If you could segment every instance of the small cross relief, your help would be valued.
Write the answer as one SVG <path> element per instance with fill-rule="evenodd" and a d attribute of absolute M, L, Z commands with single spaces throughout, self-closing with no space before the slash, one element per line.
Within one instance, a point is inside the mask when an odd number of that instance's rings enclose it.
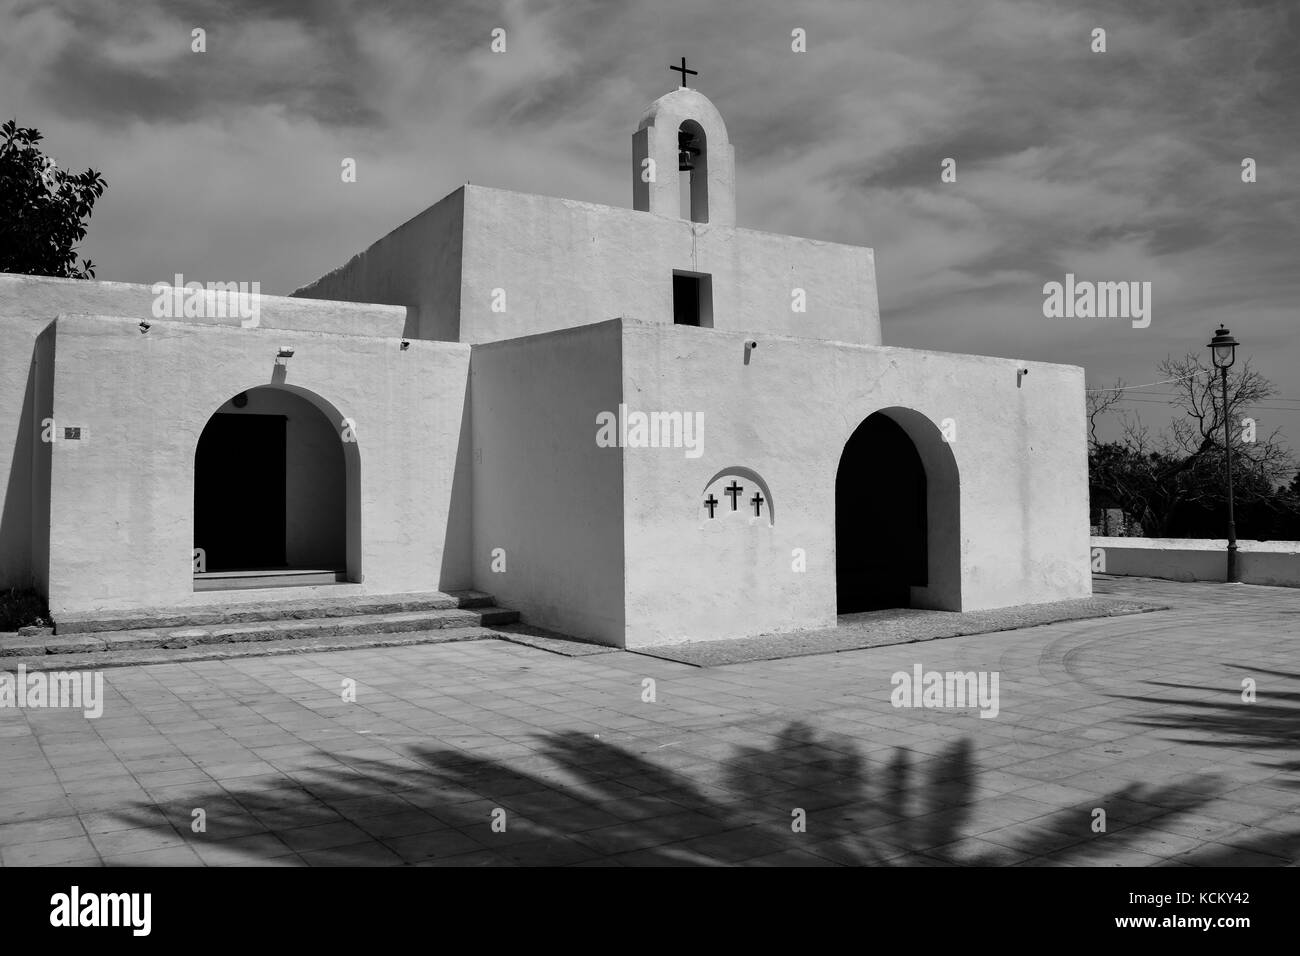
<path fill-rule="evenodd" d="M 700 514 L 704 523 L 738 520 L 753 524 L 761 521 L 771 525 L 773 521 L 770 492 L 765 481 L 747 468 L 741 472 L 726 472 L 715 476 L 701 494 Z"/>

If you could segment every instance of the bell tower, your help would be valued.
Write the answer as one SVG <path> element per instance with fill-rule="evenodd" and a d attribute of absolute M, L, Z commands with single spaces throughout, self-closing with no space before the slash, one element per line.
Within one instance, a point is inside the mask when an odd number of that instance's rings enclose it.
<path fill-rule="evenodd" d="M 689 177 L 690 222 L 735 226 L 735 190 L 734 151 L 719 112 L 707 97 L 695 90 L 682 86 L 653 102 L 642 116 L 633 138 L 633 205 L 635 209 L 673 218 L 681 218 L 681 177 Z M 683 58 L 681 70 L 684 81 L 688 72 Z"/>

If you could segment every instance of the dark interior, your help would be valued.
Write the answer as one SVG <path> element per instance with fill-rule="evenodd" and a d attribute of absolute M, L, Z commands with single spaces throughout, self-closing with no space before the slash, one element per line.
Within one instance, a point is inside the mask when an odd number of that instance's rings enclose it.
<path fill-rule="evenodd" d="M 674 323 L 681 325 L 700 326 L 700 281 L 699 277 L 673 274 L 673 293 Z"/>
<path fill-rule="evenodd" d="M 286 566 L 286 417 L 278 415 L 216 414 L 210 419 L 199 440 L 195 458 L 195 547 L 205 549 L 208 572 L 280 568 Z"/>
<path fill-rule="evenodd" d="M 927 585 L 927 481 L 922 460 L 904 429 L 882 413 L 869 416 L 855 431 L 844 448 L 836 479 L 836 561 L 838 614 L 910 606 L 910 587 Z"/>

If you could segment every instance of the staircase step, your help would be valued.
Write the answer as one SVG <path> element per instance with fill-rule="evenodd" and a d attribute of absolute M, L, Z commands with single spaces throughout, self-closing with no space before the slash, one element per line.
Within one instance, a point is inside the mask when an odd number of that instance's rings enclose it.
<path fill-rule="evenodd" d="M 29 671 L 69 671 L 89 668 L 98 669 L 166 663 L 204 661 L 388 647 L 498 639 L 504 636 L 501 632 L 481 627 L 445 627 L 432 630 L 396 633 L 324 636 L 298 639 L 283 639 L 223 644 L 201 644 L 180 648 L 158 647 L 102 650 L 93 654 L 56 652 L 47 654 L 40 650 L 28 655 L 0 656 L 0 671 L 16 671 L 20 663 Z"/>
<path fill-rule="evenodd" d="M 343 618 L 425 611 L 492 607 L 493 596 L 475 591 L 450 592 L 419 592 L 406 594 L 326 596 L 284 601 L 251 601 L 235 603 L 194 605 L 189 607 L 144 608 L 59 615 L 55 623 L 55 633 L 59 636 L 188 627 L 207 627 L 298 619 Z"/>
<path fill-rule="evenodd" d="M 192 647 L 196 645 L 241 643 L 341 636 L 385 635 L 453 628 L 484 627 L 517 622 L 518 612 L 490 606 L 483 608 L 457 608 L 313 618 L 252 621 L 232 624 L 225 621 L 206 626 L 181 625 L 73 634 L 57 634 L 0 638 L 0 658 L 46 654 L 96 653 L 101 651 Z"/>

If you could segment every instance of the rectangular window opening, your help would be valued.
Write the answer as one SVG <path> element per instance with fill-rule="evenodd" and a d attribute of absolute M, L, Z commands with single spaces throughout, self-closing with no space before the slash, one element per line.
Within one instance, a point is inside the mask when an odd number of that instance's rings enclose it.
<path fill-rule="evenodd" d="M 712 294 L 711 275 L 675 270 L 673 274 L 673 298 L 674 324 L 701 327 L 713 327 Z"/>

